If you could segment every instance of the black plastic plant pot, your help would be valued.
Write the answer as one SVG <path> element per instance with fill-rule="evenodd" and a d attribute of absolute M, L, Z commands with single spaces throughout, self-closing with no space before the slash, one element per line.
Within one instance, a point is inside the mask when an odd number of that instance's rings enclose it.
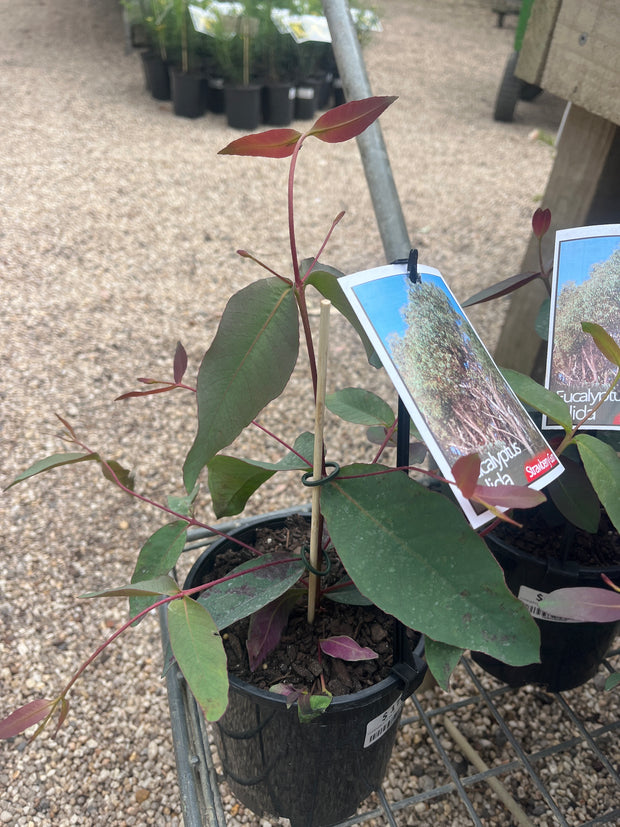
<path fill-rule="evenodd" d="M 474 660 L 490 674 L 512 687 L 536 684 L 556 692 L 568 690 L 582 685 L 593 677 L 612 644 L 619 627 L 618 623 L 591 623 L 573 622 L 546 614 L 536 607 L 539 600 L 556 589 L 580 586 L 605 588 L 600 576 L 602 571 L 617 582 L 620 577 L 620 566 L 608 568 L 580 568 L 577 563 L 540 559 L 491 534 L 485 538 L 490 549 L 504 571 L 506 582 L 511 591 L 525 602 L 540 629 L 541 636 L 540 663 L 518 667 L 510 666 L 481 653 L 472 653 Z"/>
<path fill-rule="evenodd" d="M 261 115 L 261 87 L 256 85 L 248 86 L 229 86 L 225 88 L 225 107 L 228 125 L 233 128 L 251 131 L 259 127 Z"/>
<path fill-rule="evenodd" d="M 196 118 L 201 116 L 205 113 L 203 86 L 203 79 L 201 75 L 182 72 L 179 68 L 171 71 L 171 89 L 174 113 L 178 116 L 190 118 Z"/>
<path fill-rule="evenodd" d="M 402 626 L 398 625 L 397 640 L 404 654 L 395 665 L 390 676 L 374 686 L 350 695 L 335 697 L 325 712 L 308 724 L 299 721 L 296 703 L 288 708 L 284 697 L 252 686 L 231 675 L 228 709 L 214 728 L 215 738 L 225 778 L 236 797 L 255 814 L 290 818 L 292 827 L 327 827 L 352 815 L 362 801 L 382 784 L 394 744 L 403 703 L 419 686 L 425 673 L 422 638 L 414 652 Z M 185 588 L 202 583 L 213 565 L 214 555 L 230 546 L 230 541 L 218 540 L 200 557 L 187 577 Z M 251 544 L 259 526 L 282 527 L 286 518 L 279 516 L 253 522 L 232 534 Z"/>
<path fill-rule="evenodd" d="M 294 117 L 295 105 L 295 88 L 292 84 L 284 83 L 268 83 L 263 88 L 263 111 L 262 118 L 264 123 L 273 126 L 286 126 L 290 124 Z"/>
<path fill-rule="evenodd" d="M 170 100 L 171 92 L 169 69 L 167 63 L 157 54 L 150 52 L 142 52 L 142 58 L 145 76 L 145 84 L 154 99 L 161 100 Z"/>
<path fill-rule="evenodd" d="M 214 114 L 223 114 L 225 111 L 225 86 L 223 78 L 210 77 L 207 82 L 207 109 Z"/>
<path fill-rule="evenodd" d="M 296 90 L 295 109 L 295 118 L 299 120 L 310 120 L 314 118 L 317 108 L 317 102 L 316 85 L 308 81 L 298 85 Z"/>

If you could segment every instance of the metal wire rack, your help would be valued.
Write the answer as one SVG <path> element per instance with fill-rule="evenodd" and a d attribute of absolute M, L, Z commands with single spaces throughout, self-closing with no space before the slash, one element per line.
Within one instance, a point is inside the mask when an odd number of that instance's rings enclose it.
<path fill-rule="evenodd" d="M 410 777 L 421 772 L 415 761 L 415 748 L 436 751 L 436 776 L 423 775 L 420 791 L 410 795 L 380 790 L 370 800 L 369 808 L 337 826 L 351 827 L 368 823 L 391 825 L 428 824 L 433 812 L 428 809 L 448 801 L 457 824 L 556 825 L 567 827 L 620 823 L 620 694 L 596 690 L 606 702 L 592 706 L 592 694 L 580 689 L 553 694 L 531 687 L 512 689 L 487 676 L 469 657 L 463 657 L 454 675 L 454 693 L 419 693 L 408 701 L 400 724 L 399 739 L 413 744 L 411 765 L 401 766 L 400 773 Z M 205 720 L 175 663 L 167 672 L 166 677 L 183 816 L 185 827 L 226 827 L 227 820 Z M 580 774 L 596 773 L 596 802 L 583 800 L 586 794 L 580 791 Z M 185 551 L 201 551 L 215 538 L 207 533 L 194 532 Z M 610 653 L 603 667 L 609 671 L 620 670 L 620 647 Z M 164 612 L 159 614 L 164 654 L 170 651 Z M 546 706 L 545 723 L 537 727 L 537 711 Z M 527 799 L 527 813 L 516 799 Z M 548 721 L 554 721 L 553 732 L 548 731 Z M 473 726 L 476 738 L 466 735 Z M 242 522 L 222 527 L 228 531 Z"/>

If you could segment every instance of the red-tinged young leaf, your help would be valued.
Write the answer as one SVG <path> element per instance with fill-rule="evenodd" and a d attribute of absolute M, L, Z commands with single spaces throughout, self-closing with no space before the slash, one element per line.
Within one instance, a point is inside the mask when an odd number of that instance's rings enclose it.
<path fill-rule="evenodd" d="M 532 217 L 532 227 L 534 235 L 540 240 L 547 232 L 549 228 L 551 220 L 551 213 L 549 209 L 537 208 Z"/>
<path fill-rule="evenodd" d="M 463 308 L 486 302 L 509 294 L 527 284 L 537 278 L 543 275 L 539 272 L 529 273 L 514 275 L 478 292 L 462 303 Z"/>
<path fill-rule="evenodd" d="M 593 622 L 610 623 L 620 620 L 620 594 L 607 589 L 588 587 L 573 587 L 555 590 L 538 604 L 542 610 L 567 619 L 583 622 Z"/>
<path fill-rule="evenodd" d="M 160 595 L 173 596 L 181 591 L 175 580 L 167 575 L 164 575 L 140 582 L 117 588 L 111 588 L 83 594 L 78 597 L 86 599 L 101 597 L 118 596 L 123 597 L 141 595 Z"/>
<path fill-rule="evenodd" d="M 602 327 L 596 323 L 588 322 L 582 322 L 581 326 L 583 331 L 590 334 L 593 338 L 597 347 L 609 361 L 620 367 L 620 346 L 610 334 Z"/>
<path fill-rule="evenodd" d="M 271 651 L 276 648 L 281 638 L 282 633 L 287 624 L 290 613 L 300 598 L 298 590 L 292 592 L 286 593 L 252 615 L 248 631 L 248 636 L 246 644 L 251 672 L 255 671 Z"/>
<path fill-rule="evenodd" d="M 58 414 L 55 414 L 56 416 L 65 428 L 71 437 L 75 440 L 77 439 L 76 434 L 70 423 Z"/>
<path fill-rule="evenodd" d="M 301 694 L 299 690 L 295 689 L 292 685 L 284 683 L 273 684 L 269 689 L 269 691 L 275 694 L 280 694 L 286 698 L 286 705 L 288 710 L 292 706 Z"/>
<path fill-rule="evenodd" d="M 41 699 L 32 701 L 16 710 L 8 716 L 0 721 L 0 739 L 6 739 L 14 737 L 32 726 L 40 723 L 49 717 L 57 703 L 58 699 L 53 700 Z"/>
<path fill-rule="evenodd" d="M 160 387 L 144 391 L 136 391 L 128 392 L 116 397 L 114 401 L 119 401 L 130 398 L 141 397 L 168 392 L 177 388 L 176 384 L 170 383 L 157 382 L 154 380 L 144 381 L 146 380 L 137 380 L 148 384 L 157 384 L 162 386 Z"/>
<path fill-rule="evenodd" d="M 69 710 L 69 704 L 68 700 L 64 696 L 60 700 L 60 713 L 57 724 L 55 730 L 55 736 L 65 721 Z"/>
<path fill-rule="evenodd" d="M 472 499 L 480 474 L 480 457 L 477 453 L 473 453 L 458 459 L 452 467 L 452 473 L 456 483 L 464 497 L 468 499 Z"/>
<path fill-rule="evenodd" d="M 55 468 L 86 461 L 100 461 L 99 454 L 93 453 L 74 452 L 70 453 L 55 454 L 49 457 L 37 461 L 13 480 L 5 490 L 7 490 L 18 483 L 23 481 L 31 477 Z"/>
<path fill-rule="evenodd" d="M 307 134 L 329 143 L 343 142 L 359 135 L 369 126 L 396 100 L 398 96 L 374 96 L 366 99 L 348 102 L 325 112 L 313 125 Z"/>
<path fill-rule="evenodd" d="M 602 573 L 601 577 L 605 583 L 609 586 L 615 591 L 619 593 L 620 593 L 620 587 L 615 584 L 606 574 Z"/>
<path fill-rule="evenodd" d="M 294 153 L 295 146 L 302 136 L 299 131 L 292 129 L 274 129 L 263 132 L 244 136 L 231 142 L 227 146 L 220 150 L 218 154 L 278 158 L 290 157 Z"/>
<path fill-rule="evenodd" d="M 350 637 L 345 635 L 340 635 L 321 640 L 319 644 L 322 651 L 329 656 L 339 658 L 346 661 L 356 661 L 376 659 L 379 655 L 368 647 L 363 647 Z"/>
<path fill-rule="evenodd" d="M 173 364 L 173 378 L 175 383 L 181 383 L 187 368 L 188 360 L 187 354 L 184 347 L 180 341 L 177 344 Z"/>
<path fill-rule="evenodd" d="M 125 468 L 115 461 L 108 461 L 107 464 L 101 464 L 101 469 L 104 477 L 115 484 L 119 483 L 132 492 L 134 489 L 134 476 L 132 472 Z"/>
<path fill-rule="evenodd" d="M 508 485 L 500 485 L 494 486 L 476 485 L 474 495 L 470 498 L 487 505 L 491 505 L 502 508 L 511 508 L 524 509 L 536 507 L 546 501 L 546 496 L 540 491 L 526 486 Z"/>

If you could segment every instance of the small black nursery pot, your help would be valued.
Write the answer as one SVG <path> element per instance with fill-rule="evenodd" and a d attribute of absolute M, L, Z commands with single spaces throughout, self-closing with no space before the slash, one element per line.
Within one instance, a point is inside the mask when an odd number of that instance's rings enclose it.
<path fill-rule="evenodd" d="M 257 814 L 289 818 L 293 827 L 327 827 L 351 816 L 364 799 L 382 784 L 395 740 L 403 702 L 422 682 L 427 667 L 422 659 L 423 643 L 420 637 L 414 652 L 403 627 L 398 623 L 395 638 L 397 646 L 391 675 L 374 686 L 351 694 L 334 697 L 326 710 L 312 721 L 300 723 L 296 702 L 288 709 L 285 697 L 253 686 L 230 674 L 229 708 L 214 726 L 216 742 L 226 780 L 238 799 Z M 196 562 L 185 583 L 185 589 L 201 584 L 208 577 L 217 555 L 231 548 L 231 541 L 217 540 Z M 231 533 L 245 542 L 253 543 L 258 527 L 284 525 L 284 517 L 271 517 Z"/>
<path fill-rule="evenodd" d="M 620 579 L 620 565 L 605 568 L 581 566 L 573 560 L 541 559 L 490 533 L 486 539 L 490 549 L 503 569 L 508 587 L 527 604 L 541 631 L 540 663 L 519 667 L 509 666 L 482 653 L 473 653 L 474 660 L 493 676 L 514 687 L 530 684 L 540 685 L 551 691 L 564 691 L 582 685 L 593 677 L 612 644 L 620 624 L 614 623 L 591 623 L 575 622 L 551 616 L 537 608 L 537 603 L 556 589 L 582 586 L 604 588 L 601 573 L 605 573 L 617 583 Z"/>

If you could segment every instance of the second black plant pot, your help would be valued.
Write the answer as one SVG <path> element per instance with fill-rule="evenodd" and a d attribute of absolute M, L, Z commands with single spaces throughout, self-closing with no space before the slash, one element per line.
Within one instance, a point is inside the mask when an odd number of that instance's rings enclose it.
<path fill-rule="evenodd" d="M 248 86 L 228 86 L 225 90 L 225 106 L 228 125 L 234 128 L 251 131 L 259 127 L 261 115 L 261 87 L 256 85 Z"/>
<path fill-rule="evenodd" d="M 150 52 L 143 52 L 142 56 L 145 78 L 145 86 L 150 92 L 153 98 L 160 100 L 170 100 L 171 94 L 170 78 L 168 64 L 157 54 Z"/>
<path fill-rule="evenodd" d="M 301 120 L 310 120 L 314 118 L 317 108 L 317 93 L 316 84 L 308 80 L 298 85 L 296 90 L 295 109 L 295 118 Z"/>
<path fill-rule="evenodd" d="M 603 572 L 616 582 L 620 579 L 620 566 L 583 568 L 575 562 L 541 559 L 491 534 L 485 540 L 503 570 L 508 587 L 527 604 L 541 632 L 540 663 L 517 667 L 510 666 L 481 653 L 472 653 L 474 660 L 493 676 L 513 687 L 535 684 L 552 691 L 564 691 L 582 685 L 593 677 L 612 644 L 618 629 L 618 623 L 590 623 L 572 622 L 553 617 L 537 609 L 536 605 L 543 597 L 557 589 L 579 586 L 606 587 L 599 574 Z"/>
<path fill-rule="evenodd" d="M 201 116 L 205 113 L 204 79 L 201 75 L 183 72 L 179 69 L 171 70 L 171 91 L 175 115 L 190 118 L 196 118 Z"/>
<path fill-rule="evenodd" d="M 288 709 L 285 697 L 254 687 L 230 674 L 229 707 L 214 727 L 216 744 L 226 779 L 235 796 L 255 814 L 290 818 L 292 827 L 328 827 L 350 816 L 367 796 L 382 785 L 395 740 L 403 702 L 420 684 L 425 673 L 422 638 L 414 652 L 402 626 L 398 626 L 397 642 L 402 652 L 389 677 L 374 686 L 349 695 L 334 697 L 326 711 L 310 723 L 299 722 L 296 702 Z M 187 577 L 185 589 L 204 582 L 218 553 L 231 547 L 230 540 L 217 541 L 200 557 Z M 286 523 L 282 515 L 257 520 L 231 533 L 246 543 L 254 543 L 257 530 L 264 527 L 280 528 Z"/>
<path fill-rule="evenodd" d="M 276 126 L 286 126 L 290 124 L 294 116 L 295 104 L 295 88 L 292 84 L 286 83 L 270 83 L 263 86 L 262 97 L 262 119 L 265 124 Z"/>

